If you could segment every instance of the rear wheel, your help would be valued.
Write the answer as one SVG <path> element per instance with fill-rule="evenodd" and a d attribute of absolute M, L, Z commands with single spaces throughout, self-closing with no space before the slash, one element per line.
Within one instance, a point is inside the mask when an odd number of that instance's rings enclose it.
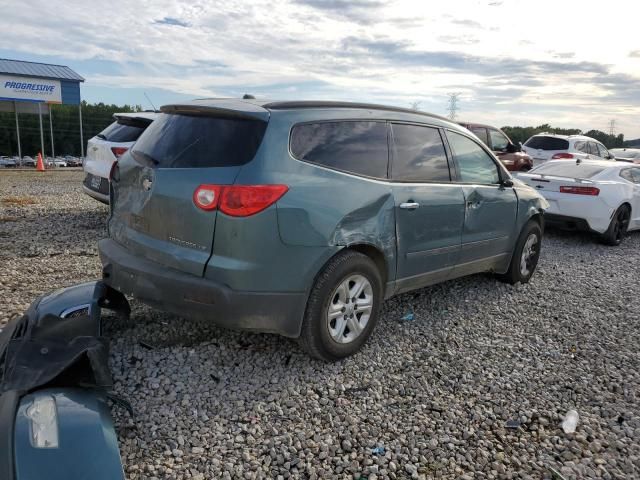
<path fill-rule="evenodd" d="M 628 230 L 631 214 L 631 209 L 626 204 L 619 207 L 612 219 L 608 229 L 602 236 L 603 243 L 613 246 L 618 246 L 623 240 Z"/>
<path fill-rule="evenodd" d="M 513 284 L 520 283 L 527 283 L 530 279 L 535 271 L 539 258 L 541 248 L 542 232 L 540 225 L 534 220 L 529 220 L 522 230 L 517 242 L 508 271 L 504 274 L 498 276 L 499 279 L 507 283 Z"/>
<path fill-rule="evenodd" d="M 316 280 L 309 297 L 302 327 L 300 342 L 303 348 L 313 357 L 327 361 L 335 361 L 353 354 L 359 350 L 369 337 L 377 322 L 383 294 L 381 275 L 373 261 L 365 255 L 354 251 L 345 251 L 330 260 Z"/>

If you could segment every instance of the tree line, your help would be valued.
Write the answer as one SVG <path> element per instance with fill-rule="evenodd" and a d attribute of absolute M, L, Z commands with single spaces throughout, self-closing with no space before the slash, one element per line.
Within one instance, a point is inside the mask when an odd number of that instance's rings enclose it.
<path fill-rule="evenodd" d="M 51 105 L 54 146 L 56 156 L 63 155 L 80 156 L 81 150 L 79 109 L 77 105 Z M 93 104 L 82 101 L 82 116 L 83 134 L 82 143 L 85 149 L 88 140 L 100 132 L 114 121 L 112 117 L 114 113 L 142 111 L 142 107 L 138 105 L 120 105 L 99 103 Z M 23 156 L 28 155 L 34 157 L 41 149 L 39 118 L 37 114 L 31 114 L 19 113 L 20 141 Z M 15 112 L 0 112 L 0 155 L 18 156 L 18 149 L 15 116 Z M 43 125 L 45 156 L 51 156 L 51 135 L 48 115 L 43 115 L 42 119 Z"/>

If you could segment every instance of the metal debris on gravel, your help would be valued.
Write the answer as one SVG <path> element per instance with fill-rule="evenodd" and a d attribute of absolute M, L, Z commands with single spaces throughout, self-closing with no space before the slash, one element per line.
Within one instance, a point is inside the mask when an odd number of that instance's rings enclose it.
<path fill-rule="evenodd" d="M 640 234 L 632 234 L 620 248 L 605 247 L 586 235 L 547 232 L 539 268 L 529 285 L 511 287 L 483 274 L 392 298 L 384 304 L 381 321 L 362 352 L 340 363 L 326 364 L 310 359 L 290 340 L 274 336 L 225 331 L 205 322 L 188 321 L 133 302 L 131 322 L 107 319 L 116 394 L 132 402 L 136 417 L 114 408 L 125 472 L 130 479 L 280 478 L 465 478 L 606 478 L 640 478 Z M 0 325 L 23 312 L 38 294 L 100 277 L 96 240 L 106 235 L 107 208 L 81 193 L 82 172 L 0 172 Z M 581 417 L 575 433 L 565 434 L 560 425 L 565 412 L 575 409 Z M 31 197 L 36 202 L 2 202 L 8 197 Z M 414 312 L 414 322 L 399 321 L 408 310 Z"/>

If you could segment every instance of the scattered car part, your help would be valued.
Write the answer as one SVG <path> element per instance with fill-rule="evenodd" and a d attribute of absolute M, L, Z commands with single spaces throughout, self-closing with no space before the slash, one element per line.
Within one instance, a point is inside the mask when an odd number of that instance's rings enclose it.
<path fill-rule="evenodd" d="M 64 479 L 72 478 L 113 479 L 124 478 L 114 430 L 106 402 L 112 381 L 108 365 L 108 345 L 101 332 L 101 308 L 113 310 L 121 316 L 129 316 L 130 310 L 126 297 L 101 282 L 89 282 L 45 295 L 35 300 L 23 316 L 8 323 L 0 332 L 0 477 L 4 480 L 18 480 L 35 478 Z"/>

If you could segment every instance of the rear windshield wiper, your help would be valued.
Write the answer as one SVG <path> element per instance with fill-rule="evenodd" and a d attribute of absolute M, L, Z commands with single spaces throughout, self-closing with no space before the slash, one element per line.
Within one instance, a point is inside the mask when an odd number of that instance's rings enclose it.
<path fill-rule="evenodd" d="M 131 153 L 133 157 L 138 163 L 142 163 L 148 166 L 157 166 L 160 162 L 156 159 L 149 155 L 143 152 L 136 150 L 132 150 Z"/>
<path fill-rule="evenodd" d="M 107 140 L 107 138 L 104 134 L 100 133 L 99 133 L 95 136 L 97 137 L 104 140 Z"/>

